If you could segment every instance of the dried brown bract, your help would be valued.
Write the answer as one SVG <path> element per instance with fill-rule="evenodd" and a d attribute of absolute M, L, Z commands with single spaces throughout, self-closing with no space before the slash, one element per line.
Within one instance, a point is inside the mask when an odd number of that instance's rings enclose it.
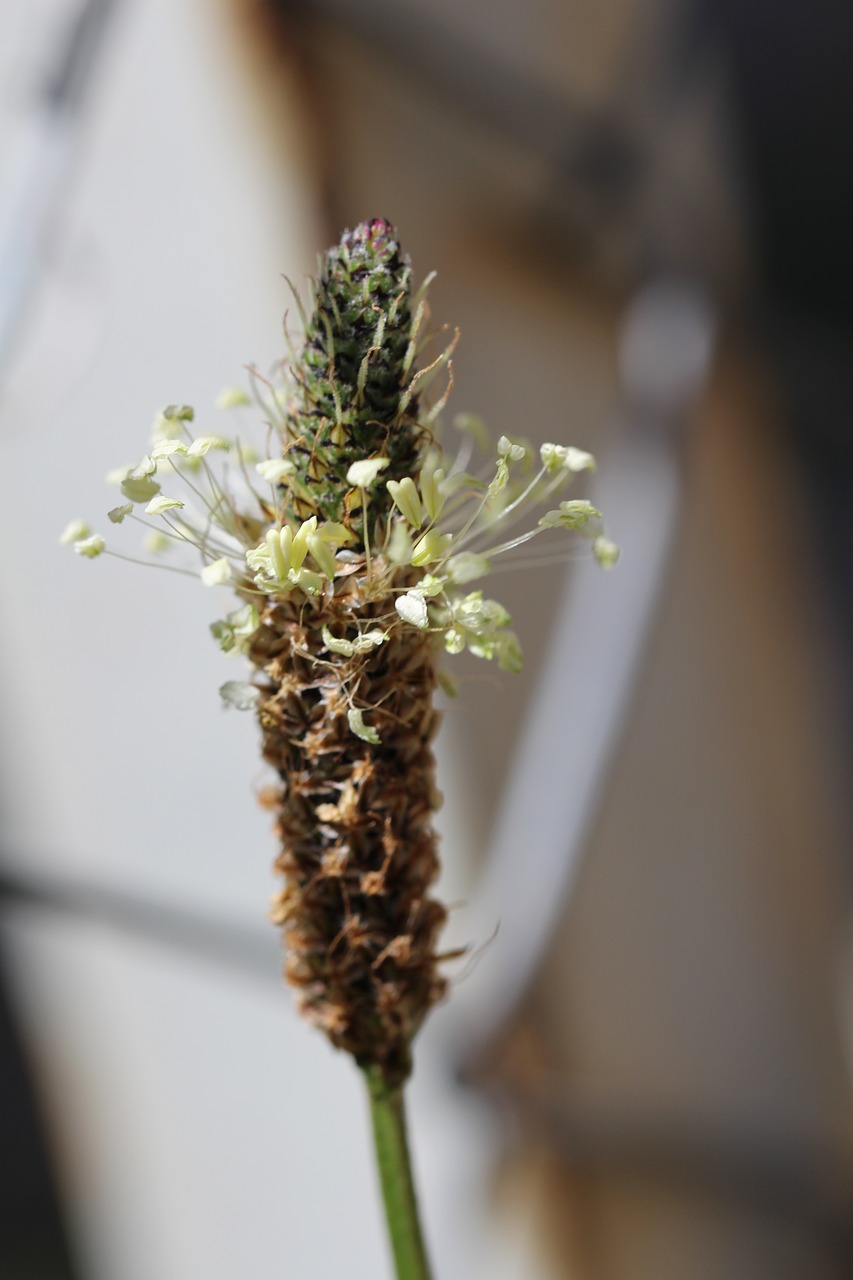
<path fill-rule="evenodd" d="M 436 965 L 436 939 L 447 913 L 428 893 L 439 868 L 432 814 L 437 804 L 432 743 L 440 719 L 433 706 L 436 655 L 433 637 L 399 621 L 391 621 L 387 640 L 366 652 L 346 656 L 329 652 L 323 632 L 352 633 L 353 619 L 388 626 L 389 599 L 366 590 L 365 578 L 358 572 L 340 581 L 334 596 L 301 603 L 269 600 L 248 654 L 265 675 L 258 708 L 265 758 L 282 779 L 276 824 L 282 847 L 276 866 L 286 882 L 274 901 L 272 919 L 283 927 L 287 949 L 286 976 L 299 992 L 304 1014 L 362 1065 L 377 1065 L 389 1081 L 400 1081 L 409 1073 L 411 1039 L 446 987 Z M 367 710 L 380 742 L 369 742 L 354 735 L 347 714 L 353 707 Z M 385 565 L 373 563 L 373 583 L 389 579 Z"/>

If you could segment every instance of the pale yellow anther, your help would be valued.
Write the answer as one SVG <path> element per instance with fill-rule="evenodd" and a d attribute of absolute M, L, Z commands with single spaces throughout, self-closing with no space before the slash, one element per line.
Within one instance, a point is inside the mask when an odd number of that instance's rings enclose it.
<path fill-rule="evenodd" d="M 279 459 L 268 459 L 257 463 L 255 468 L 257 472 L 264 480 L 273 485 L 281 484 L 285 479 L 293 474 L 295 468 L 293 462 L 285 458 Z"/>
<path fill-rule="evenodd" d="M 292 565 L 292 554 L 293 534 L 291 528 L 285 524 L 279 532 L 278 539 L 285 566 L 285 573 L 289 570 Z"/>
<path fill-rule="evenodd" d="M 158 494 L 149 501 L 145 509 L 145 513 L 151 515 L 160 515 L 169 510 L 183 508 L 185 504 L 181 500 L 167 497 L 166 495 Z"/>
<path fill-rule="evenodd" d="M 85 522 L 81 520 L 74 520 L 67 525 L 60 537 L 59 542 L 65 545 L 70 545 L 86 538 L 91 532 L 90 526 Z"/>
<path fill-rule="evenodd" d="M 337 567 L 334 551 L 330 545 L 322 539 L 318 533 L 308 533 L 306 541 L 308 549 L 316 564 L 330 581 L 334 578 Z"/>
<path fill-rule="evenodd" d="M 225 556 L 214 561 L 202 569 L 200 577 L 203 583 L 208 586 L 224 585 L 232 580 L 232 572 L 230 560 Z"/>
<path fill-rule="evenodd" d="M 414 480 L 410 477 L 405 477 L 402 481 L 389 480 L 386 485 L 395 505 L 414 529 L 419 529 L 423 521 L 423 510 L 420 498 Z"/>
<path fill-rule="evenodd" d="M 380 472 L 388 466 L 390 460 L 385 457 L 360 460 L 351 464 L 347 472 L 346 478 L 348 483 L 353 486 L 365 489 L 374 484 Z"/>
<path fill-rule="evenodd" d="M 444 506 L 446 498 L 443 488 L 445 473 L 441 467 L 433 470 L 425 470 L 420 477 L 421 492 L 423 499 L 423 503 L 432 522 L 438 519 Z"/>
<path fill-rule="evenodd" d="M 289 566 L 285 557 L 278 529 L 271 529 L 267 531 L 265 540 L 270 553 L 271 563 L 274 578 L 282 580 L 286 577 Z"/>
<path fill-rule="evenodd" d="M 95 558 L 101 554 L 105 548 L 105 542 L 103 537 L 98 534 L 94 534 L 82 540 L 79 540 L 74 543 L 74 549 L 78 554 L 87 558 Z"/>
<path fill-rule="evenodd" d="M 203 436 L 194 439 L 187 449 L 187 456 L 191 458 L 202 458 L 212 449 L 226 451 L 230 449 L 230 441 L 218 436 Z"/>
<path fill-rule="evenodd" d="M 297 572 L 301 569 L 308 552 L 308 537 L 317 531 L 317 518 L 312 516 L 301 524 L 300 528 L 293 537 L 290 549 L 290 567 Z"/>

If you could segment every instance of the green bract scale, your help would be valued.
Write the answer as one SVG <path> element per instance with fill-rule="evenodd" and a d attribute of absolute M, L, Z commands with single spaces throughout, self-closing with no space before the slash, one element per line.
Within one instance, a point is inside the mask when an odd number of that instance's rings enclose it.
<path fill-rule="evenodd" d="M 451 350 L 430 327 L 425 284 L 412 296 L 409 264 L 389 223 L 375 218 L 350 230 L 324 258 L 298 349 L 267 377 L 254 370 L 248 387 L 229 387 L 219 395 L 216 411 L 232 415 L 230 428 L 197 430 L 192 406 L 171 404 L 158 413 L 146 454 L 107 476 L 118 492 L 107 513 L 110 525 L 140 524 L 153 562 L 115 551 L 102 533 L 74 520 L 61 537 L 86 559 L 112 554 L 140 563 L 154 563 L 231 593 L 233 603 L 210 628 L 222 651 L 249 660 L 249 678 L 227 681 L 220 690 L 226 705 L 256 712 L 264 756 L 279 780 L 269 794 L 281 847 L 276 866 L 284 880 L 272 913 L 285 932 L 288 979 L 299 989 L 302 1009 L 339 1046 L 394 1085 L 410 1070 L 410 1041 L 443 989 L 435 943 L 446 913 L 428 894 L 438 866 L 432 814 L 438 802 L 431 743 L 439 721 L 432 702 L 437 682 L 450 689 L 440 655 L 467 652 L 512 672 L 521 668 L 521 649 L 506 609 L 479 586 L 503 555 L 526 567 L 564 557 L 567 536 L 609 568 L 619 555 L 590 499 L 563 496 L 576 477 L 595 470 L 590 453 L 551 442 L 538 450 L 502 435 L 492 451 L 477 418 L 456 418 L 458 448 L 451 453 L 438 443 L 439 419 L 452 383 Z M 519 550 L 538 537 L 552 543 L 540 556 Z"/>

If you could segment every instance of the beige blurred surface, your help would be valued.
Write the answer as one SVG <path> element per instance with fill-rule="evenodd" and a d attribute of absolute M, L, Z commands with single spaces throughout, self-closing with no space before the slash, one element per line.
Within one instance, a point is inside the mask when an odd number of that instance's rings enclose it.
<path fill-rule="evenodd" d="M 832 1276 L 846 1274 L 846 1263 L 810 1216 L 843 1212 L 852 1168 L 850 1092 L 837 1022 L 844 912 L 840 866 L 842 815 L 833 777 L 831 725 L 820 715 L 822 630 L 796 514 L 801 500 L 773 433 L 773 404 L 735 360 L 724 361 L 695 438 L 688 469 L 683 531 L 662 616 L 584 874 L 535 996 L 535 1022 L 549 1066 L 548 1095 L 601 1118 L 614 1150 L 584 1182 L 587 1241 L 597 1262 L 592 1276 L 678 1276 L 688 1264 L 691 1276 Z M 821 1176 L 806 1166 L 815 1154 Z"/>

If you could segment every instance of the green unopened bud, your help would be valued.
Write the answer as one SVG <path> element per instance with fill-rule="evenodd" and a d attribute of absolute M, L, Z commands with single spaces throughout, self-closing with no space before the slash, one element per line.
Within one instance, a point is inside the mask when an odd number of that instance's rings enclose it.
<path fill-rule="evenodd" d="M 331 580 L 335 577 L 337 566 L 334 552 L 327 542 L 320 537 L 318 533 L 309 533 L 306 540 L 308 549 L 314 561 L 324 574 Z"/>
<path fill-rule="evenodd" d="M 352 466 L 381 456 L 387 459 L 387 479 L 398 481 L 416 474 L 429 429 L 418 421 L 418 395 L 411 387 L 415 372 L 411 366 L 413 327 L 409 260 L 400 249 L 393 226 L 380 218 L 360 223 L 325 254 L 311 312 L 306 318 L 305 342 L 298 361 L 295 381 L 301 398 L 288 409 L 289 430 L 294 442 L 289 452 L 295 468 L 293 509 L 296 514 L 349 523 L 363 542 L 362 517 L 373 525 L 387 516 L 393 498 L 384 485 L 372 492 L 369 510 L 353 524 L 353 513 L 359 509 L 346 492 L 354 486 L 366 487 L 373 482 L 348 478 Z"/>
<path fill-rule="evenodd" d="M 414 529 L 419 529 L 423 521 L 423 510 L 420 498 L 414 480 L 410 477 L 405 477 L 400 481 L 388 480 L 387 486 L 395 505 Z"/>
<path fill-rule="evenodd" d="M 445 473 L 442 468 L 425 469 L 420 476 L 421 491 L 424 505 L 431 521 L 436 521 L 439 517 L 444 506 L 446 495 L 444 487 Z"/>

